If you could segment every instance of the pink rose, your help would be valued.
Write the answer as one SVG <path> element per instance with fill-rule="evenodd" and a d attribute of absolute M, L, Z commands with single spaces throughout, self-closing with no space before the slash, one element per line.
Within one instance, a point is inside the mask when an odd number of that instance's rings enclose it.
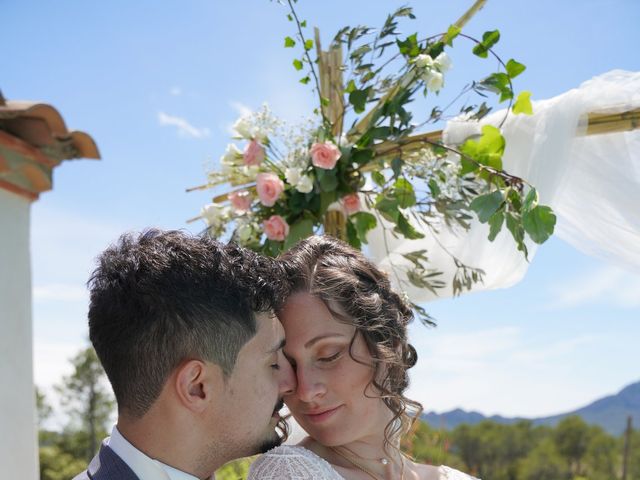
<path fill-rule="evenodd" d="M 279 241 L 283 241 L 287 236 L 289 232 L 289 226 L 282 216 L 278 215 L 272 215 L 271 217 L 263 222 L 263 227 L 265 234 L 269 240 Z"/>
<path fill-rule="evenodd" d="M 284 182 L 276 175 L 272 173 L 259 173 L 256 178 L 258 196 L 262 204 L 269 207 L 273 206 L 284 190 Z"/>
<path fill-rule="evenodd" d="M 345 210 L 348 215 L 350 215 L 357 212 L 361 209 L 361 205 L 359 195 L 356 193 L 346 195 L 346 196 L 342 198 L 342 203 Z"/>
<path fill-rule="evenodd" d="M 263 147 L 255 140 L 251 140 L 245 149 L 243 154 L 244 160 L 244 165 L 249 166 L 257 166 L 261 164 L 264 159 L 265 155 L 265 151 Z"/>
<path fill-rule="evenodd" d="M 326 169 L 333 169 L 341 155 L 339 148 L 334 144 L 330 142 L 326 142 L 322 143 L 314 143 L 312 146 L 310 151 L 313 165 L 319 168 Z"/>
<path fill-rule="evenodd" d="M 233 208 L 237 211 L 246 211 L 250 209 L 251 203 L 251 198 L 250 193 L 246 190 L 240 190 L 242 191 L 231 192 L 228 197 Z"/>

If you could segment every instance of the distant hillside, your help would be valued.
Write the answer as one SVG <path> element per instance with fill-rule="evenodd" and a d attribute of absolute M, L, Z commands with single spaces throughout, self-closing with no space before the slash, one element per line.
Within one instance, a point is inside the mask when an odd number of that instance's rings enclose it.
<path fill-rule="evenodd" d="M 640 381 L 623 388 L 619 393 L 595 401 L 588 405 L 571 412 L 547 417 L 529 419 L 536 425 L 546 425 L 553 426 L 567 416 L 578 415 L 588 423 L 600 426 L 609 433 L 616 436 L 621 435 L 626 427 L 627 416 L 632 415 L 634 428 L 640 428 Z M 451 411 L 439 414 L 434 412 L 430 412 L 422 415 L 422 419 L 432 426 L 438 428 L 452 429 L 461 424 L 475 424 L 485 420 L 491 420 L 498 423 L 511 424 L 525 418 L 511 418 L 499 416 L 487 417 L 477 412 L 469 412 L 459 409 Z"/>

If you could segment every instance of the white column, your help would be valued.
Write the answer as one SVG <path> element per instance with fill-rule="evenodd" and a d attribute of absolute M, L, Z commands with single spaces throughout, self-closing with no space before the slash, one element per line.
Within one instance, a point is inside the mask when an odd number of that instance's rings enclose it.
<path fill-rule="evenodd" d="M 2 478 L 36 480 L 39 476 L 35 397 L 33 374 L 30 251 L 30 200 L 0 188 L 0 470 Z"/>

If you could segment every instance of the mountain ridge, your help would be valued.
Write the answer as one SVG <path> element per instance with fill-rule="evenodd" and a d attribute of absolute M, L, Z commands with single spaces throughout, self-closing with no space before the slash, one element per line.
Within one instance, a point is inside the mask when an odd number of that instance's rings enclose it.
<path fill-rule="evenodd" d="M 636 429 L 640 426 L 640 380 L 624 387 L 616 394 L 605 396 L 573 411 L 549 416 L 533 418 L 521 417 L 504 417 L 500 415 L 486 416 L 478 412 L 473 411 L 469 412 L 459 408 L 443 413 L 430 412 L 422 414 L 421 418 L 432 426 L 437 428 L 452 429 L 461 424 L 476 424 L 484 420 L 488 420 L 504 424 L 511 424 L 524 420 L 529 420 L 535 425 L 541 425 L 554 426 L 564 418 L 574 415 L 580 416 L 587 423 L 600 426 L 611 435 L 620 436 L 625 431 L 628 415 L 632 417 Z"/>

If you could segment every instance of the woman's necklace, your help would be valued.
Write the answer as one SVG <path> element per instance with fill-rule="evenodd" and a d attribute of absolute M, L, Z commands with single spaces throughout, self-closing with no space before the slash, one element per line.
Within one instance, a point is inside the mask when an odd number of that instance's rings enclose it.
<path fill-rule="evenodd" d="M 330 451 L 331 450 L 354 466 L 358 469 L 365 473 L 375 480 L 379 480 L 381 479 L 367 468 L 353 458 L 346 455 L 334 447 L 329 447 Z M 401 463 L 402 461 L 401 470 L 401 479 L 399 480 L 404 480 L 404 458 L 401 457 Z M 379 461 L 382 465 L 387 466 L 390 462 L 388 459 L 383 457 Z"/>

